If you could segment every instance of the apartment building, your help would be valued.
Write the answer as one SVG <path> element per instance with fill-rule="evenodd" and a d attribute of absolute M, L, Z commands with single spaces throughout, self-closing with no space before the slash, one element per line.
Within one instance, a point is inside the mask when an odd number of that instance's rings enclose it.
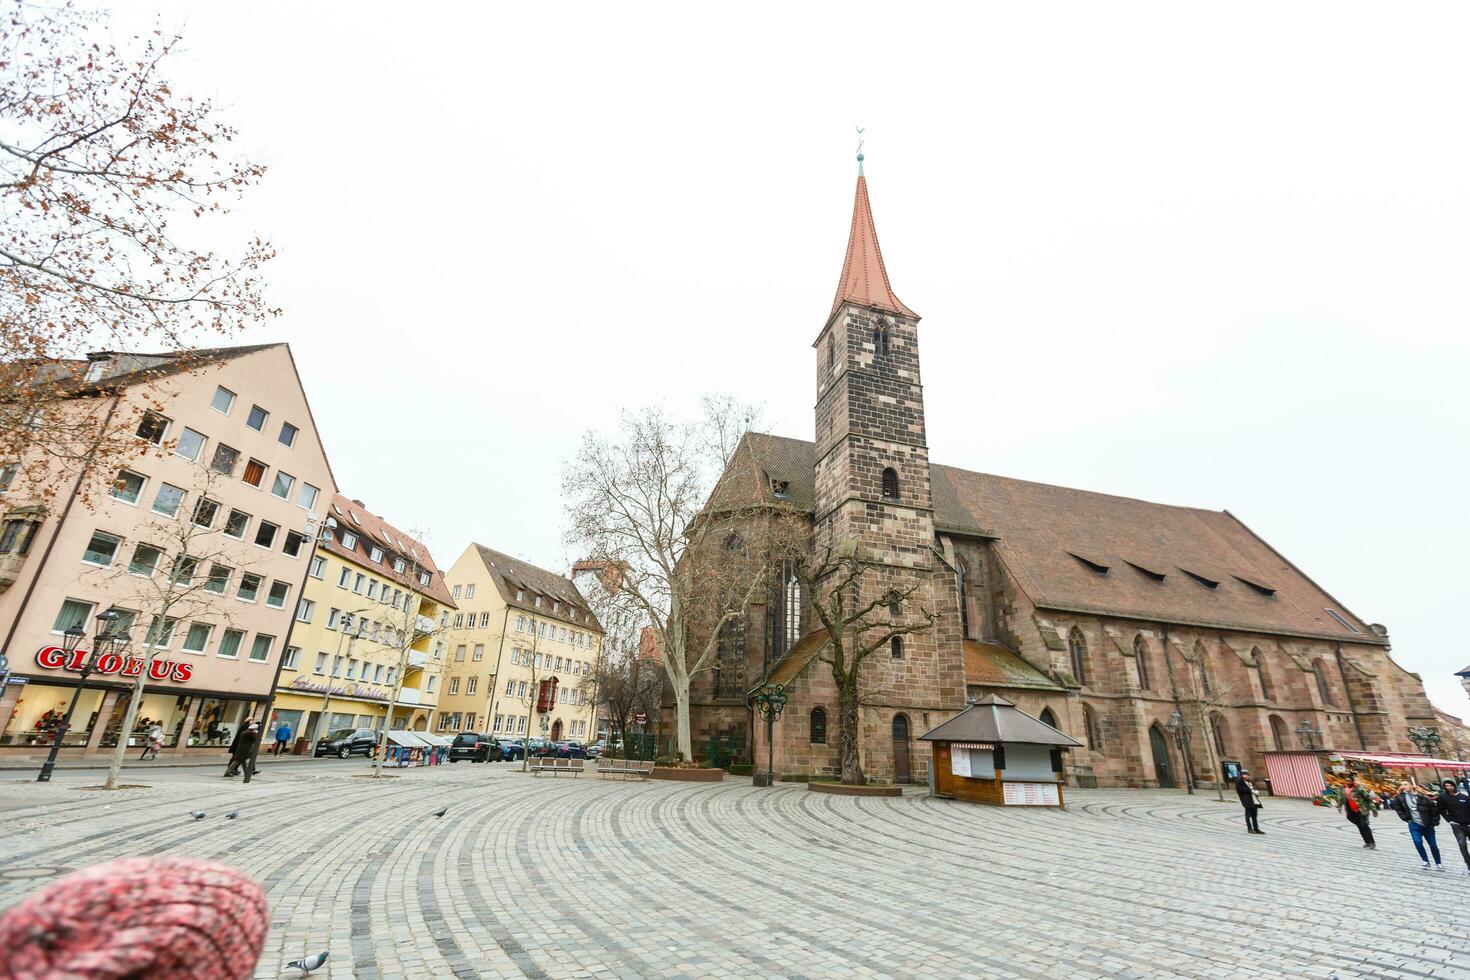
<path fill-rule="evenodd" d="M 226 743 L 236 726 L 269 696 L 310 556 L 313 525 L 336 488 L 288 345 L 272 344 L 166 354 L 95 353 L 58 413 L 91 411 L 104 399 L 107 420 L 127 420 L 138 447 L 121 468 L 80 465 L 58 493 L 49 496 L 26 476 L 41 466 L 36 460 L 0 461 L 0 631 L 12 674 L 0 698 L 0 752 L 45 752 L 72 697 L 79 697 L 64 747 L 90 753 L 142 732 L 119 732 L 134 679 L 145 671 L 150 678 L 136 717 L 162 723 L 168 752 Z M 115 628 L 131 638 L 119 656 L 101 657 L 81 696 L 74 693 L 77 677 L 104 611 L 116 612 Z M 83 655 L 64 653 L 74 641 Z"/>
<path fill-rule="evenodd" d="M 567 578 L 477 544 L 471 544 L 445 575 L 457 610 L 440 614 L 448 633 L 444 686 L 439 701 L 438 731 L 482 731 L 505 736 L 587 740 L 596 728 L 594 669 L 603 641 L 603 629 L 574 583 Z"/>
<path fill-rule="evenodd" d="M 280 723 L 288 723 L 296 738 L 313 739 L 326 731 L 347 728 L 428 730 L 436 707 L 446 646 L 441 619 L 457 610 L 442 575 L 425 544 L 369 511 L 362 501 L 336 494 L 325 514 L 329 522 L 311 564 L 290 645 L 286 651 L 267 738 Z"/>

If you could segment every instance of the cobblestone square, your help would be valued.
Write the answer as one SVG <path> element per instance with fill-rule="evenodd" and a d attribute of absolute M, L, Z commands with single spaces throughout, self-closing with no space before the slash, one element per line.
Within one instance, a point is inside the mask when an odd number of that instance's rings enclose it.
<path fill-rule="evenodd" d="M 149 787 L 108 794 L 89 789 L 99 774 L 69 771 L 46 785 L 23 773 L 0 773 L 0 906 L 7 906 L 67 871 L 121 856 L 180 854 L 223 860 L 254 874 L 268 889 L 273 925 L 257 975 L 291 975 L 284 962 L 326 947 L 333 956 L 320 976 L 339 978 L 462 977 L 774 977 L 891 976 L 1079 977 L 1470 976 L 1470 878 L 1445 828 L 1445 873 L 1421 870 L 1400 822 L 1389 814 L 1377 819 L 1378 851 L 1362 850 L 1356 831 L 1335 813 L 1292 800 L 1267 800 L 1261 838 L 1246 835 L 1235 803 L 1158 791 L 1073 791 L 1067 811 L 986 807 L 927 799 L 917 791 L 895 801 L 814 795 L 798 784 L 754 790 L 744 778 L 711 785 L 530 776 L 504 765 L 462 765 L 407 771 L 374 783 L 362 764 L 272 766 L 247 787 L 210 769 L 139 772 L 129 779 Z"/>

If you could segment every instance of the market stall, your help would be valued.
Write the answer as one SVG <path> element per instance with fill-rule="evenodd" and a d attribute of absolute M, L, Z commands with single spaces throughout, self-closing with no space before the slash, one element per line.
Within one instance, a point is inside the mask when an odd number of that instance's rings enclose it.
<path fill-rule="evenodd" d="M 1002 697 L 991 694 L 919 738 L 933 743 L 934 792 L 939 796 L 997 805 L 1062 806 L 1062 751 L 1082 744 L 1021 710 Z"/>

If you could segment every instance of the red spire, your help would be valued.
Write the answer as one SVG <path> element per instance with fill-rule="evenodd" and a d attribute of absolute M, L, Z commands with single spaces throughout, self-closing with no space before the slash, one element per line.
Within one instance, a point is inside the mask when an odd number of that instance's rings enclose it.
<path fill-rule="evenodd" d="M 844 263 L 831 314 L 835 314 L 844 302 L 915 318 L 919 317 L 896 297 L 889 282 L 880 251 L 865 180 L 860 168 L 857 184 L 851 230 Z"/>

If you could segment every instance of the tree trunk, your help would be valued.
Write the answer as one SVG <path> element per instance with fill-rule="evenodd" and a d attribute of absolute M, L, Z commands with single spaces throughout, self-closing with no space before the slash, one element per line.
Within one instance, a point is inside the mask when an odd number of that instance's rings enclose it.
<path fill-rule="evenodd" d="M 118 739 L 104 784 L 104 789 L 111 790 L 116 789 L 119 776 L 128 746 L 127 738 L 134 725 L 144 690 L 148 671 L 147 663 L 139 674 L 129 694 L 129 702 L 125 711 L 122 726 L 119 732 Z M 105 724 L 106 720 L 99 716 L 98 723 Z"/>
<path fill-rule="evenodd" d="M 839 730 L 839 750 L 841 769 L 841 782 L 846 785 L 862 785 L 866 783 L 859 753 L 859 743 L 861 735 L 859 727 L 859 700 L 856 676 L 844 676 L 845 672 L 834 666 L 833 671 L 839 694 L 838 714 Z"/>
<path fill-rule="evenodd" d="M 678 753 L 683 760 L 688 762 L 692 761 L 692 747 L 689 696 L 689 686 L 686 678 L 683 683 L 675 685 L 677 744 Z M 657 756 L 657 748 L 654 755 Z"/>

